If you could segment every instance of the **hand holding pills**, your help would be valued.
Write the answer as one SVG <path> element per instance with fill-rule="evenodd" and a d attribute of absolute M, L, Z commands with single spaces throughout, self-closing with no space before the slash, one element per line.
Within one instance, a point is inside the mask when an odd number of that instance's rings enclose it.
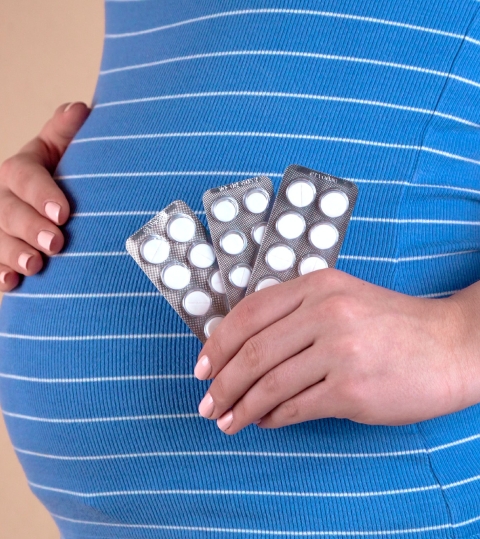
<path fill-rule="evenodd" d="M 217 420 L 219 428 L 230 435 L 257 421 L 261 428 L 275 428 L 321 418 L 345 418 L 365 424 L 399 425 L 421 421 L 459 410 L 478 401 L 466 389 L 468 379 L 479 379 L 474 360 L 475 354 L 465 349 L 467 323 L 459 302 L 463 292 L 446 299 L 423 299 L 409 296 L 376 286 L 334 269 L 324 269 L 275 286 L 269 286 L 243 299 L 225 318 L 200 352 L 195 374 L 200 379 L 214 379 L 199 407 L 202 416 Z"/>

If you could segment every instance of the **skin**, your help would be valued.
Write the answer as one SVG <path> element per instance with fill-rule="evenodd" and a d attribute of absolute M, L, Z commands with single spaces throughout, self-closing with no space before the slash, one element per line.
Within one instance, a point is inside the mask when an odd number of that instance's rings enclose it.
<path fill-rule="evenodd" d="M 294 280 L 259 291 L 242 300 L 225 318 L 205 344 L 199 356 L 199 365 L 208 357 L 212 372 L 199 378 L 214 379 L 199 409 L 201 414 L 217 421 L 219 428 L 228 434 L 234 434 L 260 419 L 259 428 L 275 428 L 321 418 L 345 418 L 365 424 L 399 425 L 417 422 L 457 411 L 480 401 L 480 382 L 478 354 L 478 312 L 475 307 L 480 299 L 480 284 L 476 284 L 447 299 L 419 299 L 376 286 L 334 269 L 314 272 Z M 209 395 L 213 400 L 213 410 L 208 410 Z"/>
<path fill-rule="evenodd" d="M 216 422 L 224 432 L 231 435 L 255 422 L 261 428 L 274 428 L 326 417 L 343 418 L 367 424 L 401 425 L 421 421 L 457 411 L 480 402 L 479 322 L 480 282 L 446 299 L 419 299 L 376 286 L 339 271 L 328 268 L 255 293 L 241 301 L 216 329 L 201 351 L 195 370 L 198 379 L 214 379 L 200 406 L 200 413 Z M 20 276 L 37 274 L 43 264 L 42 255 L 54 255 L 62 249 L 64 238 L 59 227 L 67 221 L 70 211 L 67 199 L 51 176 L 71 140 L 89 115 L 90 109 L 83 103 L 60 106 L 40 134 L 0 166 L 0 291 L 10 291 L 18 285 Z M 43 248 L 38 241 L 41 231 L 51 233 L 49 249 Z M 50 201 L 59 206 L 58 215 L 48 217 L 46 206 Z M 19 259 L 23 253 L 30 256 L 25 268 L 20 267 Z"/>
<path fill-rule="evenodd" d="M 90 113 L 90 109 L 84 103 L 75 103 L 70 105 L 66 104 L 58 108 L 53 116 L 45 125 L 38 136 L 27 144 L 15 155 L 4 162 L 0 168 L 0 292 L 10 291 L 18 285 L 21 275 L 28 276 L 36 274 L 43 266 L 42 254 L 51 256 L 58 253 L 63 247 L 64 238 L 59 226 L 66 222 L 70 213 L 68 201 L 63 193 L 51 177 L 70 142 Z M 47 214 L 46 207 L 48 203 L 53 203 L 49 207 L 55 210 L 51 216 Z M 50 244 L 44 247 L 38 242 L 43 236 L 44 241 Z"/>

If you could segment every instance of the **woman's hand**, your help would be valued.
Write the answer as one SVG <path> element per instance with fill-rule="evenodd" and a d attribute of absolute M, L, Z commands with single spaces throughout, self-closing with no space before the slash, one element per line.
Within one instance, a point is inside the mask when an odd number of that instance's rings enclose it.
<path fill-rule="evenodd" d="M 469 346 L 479 322 L 469 321 L 461 297 L 473 297 L 465 292 L 447 299 L 420 299 L 375 286 L 339 271 L 328 268 L 255 293 L 241 301 L 216 329 L 201 351 L 195 371 L 197 378 L 214 380 L 199 407 L 200 414 L 214 420 L 225 433 L 232 434 L 261 419 L 260 428 L 274 428 L 320 418 L 345 418 L 367 424 L 398 425 L 416 422 L 456 411 L 480 401 L 479 353 L 477 346 Z"/>
<path fill-rule="evenodd" d="M 66 197 L 54 181 L 52 175 L 71 140 L 89 115 L 90 110 L 83 102 L 59 107 L 52 118 L 43 128 L 39 135 L 26 145 L 15 155 L 4 162 L 0 168 L 0 291 L 9 291 L 18 285 L 20 274 L 29 276 L 35 274 L 42 268 L 43 262 L 39 250 L 47 255 L 57 254 L 62 248 L 64 241 L 62 233 L 58 227 L 67 221 L 70 211 Z"/>

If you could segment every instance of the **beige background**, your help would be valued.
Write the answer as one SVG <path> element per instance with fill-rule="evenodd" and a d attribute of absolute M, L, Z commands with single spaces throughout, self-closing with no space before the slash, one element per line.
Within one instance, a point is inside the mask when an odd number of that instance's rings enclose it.
<path fill-rule="evenodd" d="M 95 86 L 101 55 L 104 24 L 103 0 L 0 0 L 0 163 L 36 134 L 58 105 L 67 102 L 80 100 L 90 102 Z M 25 477 L 11 447 L 3 421 L 0 417 L 0 539 L 58 539 L 59 535 L 50 516 L 29 490 Z"/>

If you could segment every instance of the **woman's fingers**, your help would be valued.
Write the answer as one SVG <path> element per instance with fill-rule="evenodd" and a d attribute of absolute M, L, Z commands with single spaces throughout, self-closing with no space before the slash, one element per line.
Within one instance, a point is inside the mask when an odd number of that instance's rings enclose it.
<path fill-rule="evenodd" d="M 312 385 L 317 384 L 325 378 L 328 369 L 327 362 L 318 357 L 318 351 L 314 345 L 282 363 L 266 373 L 232 408 L 233 421 L 228 429 L 221 429 L 228 434 L 234 434 L 248 425 L 265 416 L 284 402 L 303 392 Z"/>
<path fill-rule="evenodd" d="M 36 209 L 38 213 L 56 224 L 64 224 L 68 218 L 70 211 L 69 204 L 64 194 L 51 176 L 67 147 L 87 117 L 90 111 L 86 105 L 80 103 L 72 105 L 69 109 L 64 105 L 57 110 L 53 118 L 45 125 L 40 135 L 24 146 L 18 154 L 4 162 L 0 169 L 0 184 L 11 191 L 19 198 Z"/>
<path fill-rule="evenodd" d="M 272 373 L 278 369 L 278 365 L 286 360 L 290 363 L 289 358 L 302 352 L 314 342 L 315 320 L 305 318 L 305 314 L 301 308 L 250 338 L 238 352 L 217 375 L 210 386 L 203 405 L 200 406 L 200 414 L 212 397 L 213 401 L 213 411 L 207 416 L 211 419 L 216 419 L 232 406 L 255 385 L 263 385 L 262 380 L 266 380 L 269 388 L 268 394 L 272 395 L 272 388 L 269 382 L 273 382 Z"/>
<path fill-rule="evenodd" d="M 258 426 L 262 428 L 277 428 L 307 421 L 334 417 L 339 418 L 346 416 L 338 408 L 338 401 L 332 393 L 330 384 L 327 379 L 307 388 L 293 397 L 281 403 L 262 418 Z"/>
<path fill-rule="evenodd" d="M 90 109 L 83 103 L 74 103 L 60 106 L 55 112 L 53 117 L 45 124 L 38 136 L 28 143 L 21 149 L 21 153 L 30 153 L 37 158 L 37 162 L 43 165 L 53 173 L 65 151 L 78 131 L 90 114 Z"/>
<path fill-rule="evenodd" d="M 17 286 L 19 282 L 19 277 L 18 273 L 14 271 L 9 267 L 0 263 L 0 292 L 8 292 Z"/>
<path fill-rule="evenodd" d="M 43 261 L 40 253 L 22 240 L 15 238 L 0 230 L 0 264 L 5 265 L 17 272 L 26 276 L 30 276 L 38 272 L 43 267 Z"/>
<path fill-rule="evenodd" d="M 38 249 L 48 255 L 57 254 L 63 246 L 64 240 L 61 231 L 49 220 L 38 214 L 36 210 L 29 205 L 23 202 L 10 192 L 4 194 L 0 194 L 0 228 L 9 235 L 23 240 L 36 249 Z"/>
<path fill-rule="evenodd" d="M 18 154 L 5 162 L 0 169 L 0 184 L 19 198 L 32 207 L 41 215 L 58 225 L 64 224 L 68 219 L 70 212 L 69 204 L 64 194 L 44 166 L 36 162 L 31 154 Z"/>
<path fill-rule="evenodd" d="M 243 299 L 225 318 L 205 344 L 199 355 L 199 361 L 194 373 L 198 378 L 203 379 L 215 377 L 226 364 L 242 347 L 246 341 L 267 327 L 293 312 L 298 308 L 303 299 L 303 290 L 299 285 L 300 277 L 295 283 L 291 281 L 259 291 Z M 210 370 L 202 368 L 206 356 L 211 366 Z"/>

